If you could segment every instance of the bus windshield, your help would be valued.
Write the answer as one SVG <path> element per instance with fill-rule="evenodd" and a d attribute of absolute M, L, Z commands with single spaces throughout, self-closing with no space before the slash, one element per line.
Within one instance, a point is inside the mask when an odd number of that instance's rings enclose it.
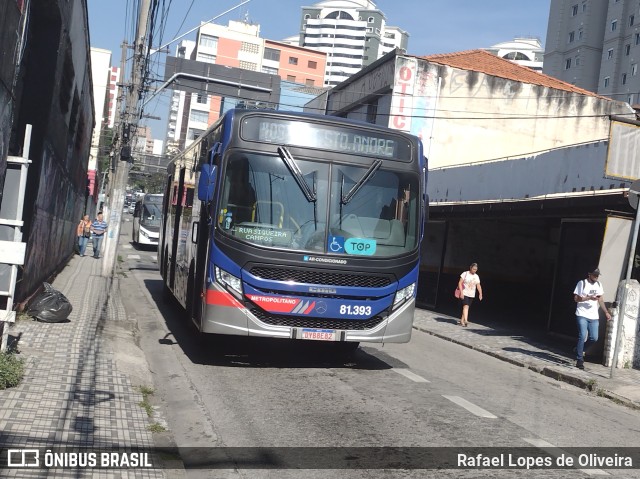
<path fill-rule="evenodd" d="M 140 223 L 143 225 L 148 227 L 153 226 L 159 227 L 161 223 L 162 205 L 163 198 L 162 195 L 146 195 L 142 204 L 142 209 L 140 213 Z"/>
<path fill-rule="evenodd" d="M 217 218 L 218 228 L 227 234 L 246 242 L 264 247 L 341 255 L 362 255 L 378 257 L 394 256 L 413 251 L 418 245 L 419 199 L 419 179 L 417 174 L 380 168 L 367 178 L 370 167 L 350 165 L 321 163 L 299 158 L 292 158 L 299 172 L 295 176 L 281 156 L 234 152 L 229 157 L 223 179 L 223 190 Z M 351 191 L 355 192 L 347 203 L 342 200 Z"/>

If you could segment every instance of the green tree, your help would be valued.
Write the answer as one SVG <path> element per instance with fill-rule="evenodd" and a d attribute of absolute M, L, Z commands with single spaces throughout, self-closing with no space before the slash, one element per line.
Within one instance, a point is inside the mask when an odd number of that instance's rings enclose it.
<path fill-rule="evenodd" d="M 112 150 L 113 141 L 115 132 L 113 128 L 105 128 L 101 132 L 98 150 L 98 156 L 97 160 L 98 170 L 100 172 L 108 171 L 110 167 L 110 154 Z"/>

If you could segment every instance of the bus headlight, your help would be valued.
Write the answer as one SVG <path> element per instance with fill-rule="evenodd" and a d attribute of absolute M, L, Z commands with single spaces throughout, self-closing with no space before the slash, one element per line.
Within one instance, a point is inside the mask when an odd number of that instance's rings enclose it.
<path fill-rule="evenodd" d="M 408 286 L 396 292 L 393 305 L 394 308 L 398 306 L 407 300 L 413 297 L 415 290 L 415 283 L 413 283 Z"/>
<path fill-rule="evenodd" d="M 242 287 L 241 280 L 235 276 L 222 269 L 215 265 L 215 273 L 217 282 L 222 285 L 233 290 L 235 292 L 242 296 Z"/>

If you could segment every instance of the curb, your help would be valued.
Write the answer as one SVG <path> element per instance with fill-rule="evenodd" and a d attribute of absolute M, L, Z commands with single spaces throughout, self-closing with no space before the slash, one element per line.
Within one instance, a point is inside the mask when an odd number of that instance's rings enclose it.
<path fill-rule="evenodd" d="M 164 471 L 170 470 L 174 472 L 168 477 L 177 478 L 186 477 L 186 468 L 173 434 L 172 430 L 168 429 L 166 431 L 158 432 L 151 432 L 154 450 L 161 464 L 160 468 Z M 138 289 L 138 294 L 143 295 L 138 282 L 134 279 L 126 260 L 124 261 L 118 261 L 114 270 L 114 277 L 120 273 L 124 273 L 123 277 L 118 277 L 116 282 L 114 280 L 110 288 L 118 290 L 116 294 L 121 297 L 119 290 L 123 287 L 134 288 Z M 152 396 L 151 401 L 152 407 L 160 409 L 164 407 L 161 401 Z M 137 319 L 132 326 L 135 331 L 135 337 L 139 336 L 140 332 L 140 328 Z M 134 338 L 134 341 L 140 349 L 146 360 L 146 356 L 139 344 L 138 340 Z M 148 426 L 153 425 L 150 417 L 148 421 Z M 157 385 L 153 384 L 154 391 Z"/>
<path fill-rule="evenodd" d="M 513 365 L 525 368 L 553 379 L 564 382 L 577 387 L 596 394 L 598 396 L 606 398 L 616 403 L 630 408 L 636 410 L 640 410 L 640 404 L 626 398 L 606 389 L 599 388 L 594 380 L 583 379 L 563 372 L 555 369 L 551 369 L 547 367 L 542 367 L 503 355 L 492 350 L 475 346 L 454 338 L 414 325 L 413 328 L 417 330 L 464 347 L 477 351 Z"/>

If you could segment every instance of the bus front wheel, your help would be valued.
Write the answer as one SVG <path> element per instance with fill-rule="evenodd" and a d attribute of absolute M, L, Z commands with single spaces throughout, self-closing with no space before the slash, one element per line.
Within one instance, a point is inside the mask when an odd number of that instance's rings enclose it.
<path fill-rule="evenodd" d="M 190 268 L 188 278 L 186 309 L 187 317 L 190 324 L 194 331 L 200 334 L 200 318 L 201 314 L 198 312 L 201 310 L 199 300 L 195 295 L 195 277 L 193 265 Z"/>

